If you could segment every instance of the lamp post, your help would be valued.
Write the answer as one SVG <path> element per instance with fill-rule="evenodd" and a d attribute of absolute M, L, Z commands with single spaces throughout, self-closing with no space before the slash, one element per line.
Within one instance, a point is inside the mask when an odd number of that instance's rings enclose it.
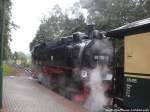
<path fill-rule="evenodd" d="M 3 72 L 2 63 L 3 57 L 2 59 L 3 53 L 3 36 L 4 32 L 5 20 L 5 0 L 0 0 L 0 108 L 1 110 L 3 105 L 2 98 L 2 92 L 3 88 L 2 90 L 3 85 L 2 87 L 3 81 Z"/>

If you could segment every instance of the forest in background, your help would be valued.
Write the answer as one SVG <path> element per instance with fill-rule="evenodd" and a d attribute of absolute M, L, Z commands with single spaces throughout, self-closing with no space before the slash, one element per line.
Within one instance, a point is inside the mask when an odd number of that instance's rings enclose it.
<path fill-rule="evenodd" d="M 79 0 L 81 1 L 77 2 L 70 8 L 64 12 L 59 6 L 60 5 L 55 5 L 48 17 L 44 17 L 41 21 L 41 23 L 33 41 L 30 44 L 30 50 L 42 40 L 47 39 L 55 39 L 63 37 L 69 35 L 74 32 L 79 31 L 86 31 L 86 25 L 89 24 L 95 24 L 98 30 L 103 31 L 108 31 L 126 24 L 135 21 L 143 19 L 148 18 L 150 17 L 150 0 Z M 86 10 L 86 15 L 83 10 Z"/>
<path fill-rule="evenodd" d="M 96 24 L 98 30 L 103 31 L 108 31 L 112 29 L 116 28 L 128 23 L 142 19 L 149 18 L 150 16 L 150 0 L 81 0 L 78 2 L 76 2 L 73 6 L 68 9 L 64 11 L 61 9 L 59 5 L 55 5 L 47 17 L 43 17 L 41 20 L 41 23 L 33 40 L 30 44 L 30 50 L 34 46 L 39 43 L 41 39 L 45 39 L 46 38 L 50 39 L 54 39 L 62 37 L 69 35 L 74 32 L 79 31 L 86 31 L 86 25 L 89 24 Z M 3 0 L 0 0 L 0 22 L 2 22 L 2 9 L 5 8 L 5 27 L 4 31 L 3 50 L 3 59 L 6 60 L 9 58 L 13 57 L 14 54 L 12 54 L 10 48 L 9 43 L 12 39 L 11 38 L 11 29 L 17 29 L 18 27 L 11 19 L 11 12 L 12 4 L 11 0 L 5 0 L 5 6 L 1 5 Z M 87 14 L 82 10 L 86 10 Z"/>
<path fill-rule="evenodd" d="M 6 62 L 9 60 L 9 63 L 11 59 L 15 64 L 18 61 L 16 60 L 21 60 L 21 65 L 27 65 L 27 61 L 29 58 L 30 57 L 26 55 L 22 52 L 16 52 L 12 53 L 10 47 L 10 41 L 12 41 L 11 34 L 11 30 L 13 29 L 18 30 L 16 29 L 20 27 L 14 23 L 11 18 L 12 18 L 11 10 L 12 8 L 12 4 L 11 0 L 0 0 L 0 31 L 1 31 L 0 33 L 2 34 L 2 28 L 3 30 L 3 55 L 2 57 L 4 62 Z M 10 73 L 10 69 L 8 65 L 5 63 L 3 65 L 4 70 L 4 74 L 8 74 Z"/>
<path fill-rule="evenodd" d="M 11 52 L 10 49 L 9 44 L 10 36 L 10 32 L 12 24 L 10 18 L 11 20 L 11 5 L 12 5 L 10 0 L 5 0 L 5 7 L 3 4 L 3 0 L 0 0 L 0 25 L 4 24 L 1 22 L 3 22 L 2 19 L 5 18 L 4 32 L 3 37 L 4 35 L 3 42 L 3 47 L 4 45 L 3 50 L 3 56 L 4 60 L 7 59 Z M 5 17 L 3 17 L 3 7 L 5 10 Z M 0 26 L 1 28 L 3 27 L 1 26 Z"/>

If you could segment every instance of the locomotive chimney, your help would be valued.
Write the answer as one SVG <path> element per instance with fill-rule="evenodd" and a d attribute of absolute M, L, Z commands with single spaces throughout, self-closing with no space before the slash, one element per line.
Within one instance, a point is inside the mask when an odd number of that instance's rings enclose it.
<path fill-rule="evenodd" d="M 88 25 L 88 34 L 89 38 L 92 38 L 92 34 L 93 32 L 96 28 L 95 29 L 95 24 L 92 24 Z"/>

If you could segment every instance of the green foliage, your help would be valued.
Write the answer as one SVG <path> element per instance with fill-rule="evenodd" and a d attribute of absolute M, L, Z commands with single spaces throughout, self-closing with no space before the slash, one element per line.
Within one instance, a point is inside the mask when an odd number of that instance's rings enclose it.
<path fill-rule="evenodd" d="M 11 74 L 11 70 L 10 66 L 6 65 L 8 64 L 3 64 L 3 72 L 4 76 L 7 76 Z"/>
<path fill-rule="evenodd" d="M 75 18 L 70 18 L 68 14 L 64 13 L 66 14 L 62 13 L 62 12 L 61 8 L 57 5 L 52 9 L 52 12 L 51 12 L 49 17 L 45 18 L 44 17 L 41 21 L 41 24 L 39 28 L 35 37 L 30 45 L 30 49 L 31 51 L 32 47 L 36 45 L 43 40 L 47 38 L 50 39 L 57 39 L 61 37 L 67 36 L 71 34 L 76 31 L 81 31 L 86 29 L 84 29 L 86 25 L 85 22 L 85 20 L 82 14 L 80 12 L 79 14 L 79 10 L 72 9 L 72 14 L 75 15 Z M 78 7 L 77 4 L 76 7 Z M 77 12 L 78 11 L 78 14 Z"/>
<path fill-rule="evenodd" d="M 97 27 L 102 30 L 109 30 L 123 25 L 127 23 L 142 19 L 144 19 L 150 17 L 150 1 L 148 0 L 80 0 L 82 7 L 88 10 L 88 14 L 87 21 L 90 23 L 94 23 L 99 26 Z"/>
<path fill-rule="evenodd" d="M 136 21 L 137 20 L 144 19 L 150 17 L 150 0 L 80 0 L 80 2 L 75 3 L 71 9 L 70 7 L 71 16 L 67 13 L 64 14 L 59 6 L 57 5 L 54 7 L 49 16 L 50 17 L 44 18 L 42 19 L 41 24 L 34 39 L 33 40 L 30 45 L 30 49 L 31 51 L 33 47 L 46 38 L 52 39 L 56 39 L 65 36 L 69 35 L 73 32 L 78 31 L 85 31 L 86 27 L 85 19 L 83 15 L 82 10 L 83 8 L 87 10 L 88 12 L 86 19 L 87 24 L 96 24 L 96 25 L 99 31 L 100 30 L 108 31 L 115 28 L 119 27 L 130 22 Z"/>
<path fill-rule="evenodd" d="M 5 9 L 5 15 L 4 20 L 5 18 L 4 22 L 5 20 L 4 24 L 5 22 L 4 26 L 3 39 L 3 60 L 7 60 L 10 56 L 11 55 L 11 51 L 9 46 L 9 42 L 11 39 L 11 29 L 17 26 L 15 24 L 11 22 L 11 7 L 12 5 L 11 0 L 5 0 L 5 6 L 0 5 L 1 6 L 0 9 L 0 20 L 3 19 L 1 17 L 3 17 L 2 14 L 3 9 Z M 1 23 L 0 23 L 0 24 L 3 24 Z M 1 22 L 3 21 L 0 21 Z"/>
<path fill-rule="evenodd" d="M 11 28 L 10 27 L 11 15 L 11 11 L 10 13 L 11 7 L 12 5 L 10 0 L 6 0 L 5 5 L 6 3 L 5 12 L 5 26 L 3 37 L 4 35 L 3 40 L 3 47 L 4 45 L 3 50 L 3 58 L 4 60 L 8 59 L 8 58 L 11 53 L 9 45 L 10 33 Z"/>
<path fill-rule="evenodd" d="M 28 57 L 22 52 L 15 52 L 12 54 L 12 58 L 11 56 L 12 60 L 14 60 L 16 64 L 17 62 L 17 60 L 21 62 L 19 64 L 23 65 L 23 66 L 27 65 L 27 61 Z"/>

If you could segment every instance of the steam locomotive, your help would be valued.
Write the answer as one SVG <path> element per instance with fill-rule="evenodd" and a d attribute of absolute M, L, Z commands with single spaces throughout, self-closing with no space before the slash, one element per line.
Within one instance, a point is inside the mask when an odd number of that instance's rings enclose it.
<path fill-rule="evenodd" d="M 90 88 L 88 84 L 90 76 L 90 71 L 100 65 L 101 66 L 107 69 L 105 69 L 105 73 L 101 74 L 102 80 L 102 86 L 107 96 L 110 96 L 111 92 L 112 80 L 112 76 L 111 72 L 113 68 L 112 66 L 113 58 L 112 53 L 113 55 L 113 49 L 111 41 L 113 41 L 105 36 L 104 37 L 104 32 L 100 33 L 97 29 L 96 31 L 95 25 L 89 25 L 88 28 L 88 33 L 76 32 L 71 35 L 56 40 L 52 40 L 44 39 L 37 45 L 32 49 L 32 60 L 35 68 L 37 72 L 33 74 L 35 78 L 36 76 L 40 82 L 45 85 L 49 88 L 58 93 L 70 99 L 81 103 L 85 102 L 90 93 Z"/>
<path fill-rule="evenodd" d="M 126 25 L 105 33 L 101 33 L 95 29 L 95 26 L 91 25 L 88 26 L 88 33 L 76 32 L 69 36 L 61 38 L 57 40 L 51 40 L 45 39 L 32 49 L 32 59 L 34 66 L 37 71 L 35 74 L 39 81 L 48 87 L 57 92 L 68 98 L 82 103 L 87 100 L 91 90 L 90 86 L 89 81 L 92 75 L 89 72 L 98 67 L 104 71 L 98 72 L 102 78 L 102 82 L 101 84 L 104 89 L 105 95 L 114 101 L 111 105 L 113 109 L 115 108 L 132 109 L 127 111 L 138 111 L 136 109 L 144 109 L 144 111 L 149 111 L 150 107 L 150 92 L 148 89 L 150 86 L 150 54 L 149 50 L 150 46 L 150 18 L 142 20 L 138 21 Z"/>

